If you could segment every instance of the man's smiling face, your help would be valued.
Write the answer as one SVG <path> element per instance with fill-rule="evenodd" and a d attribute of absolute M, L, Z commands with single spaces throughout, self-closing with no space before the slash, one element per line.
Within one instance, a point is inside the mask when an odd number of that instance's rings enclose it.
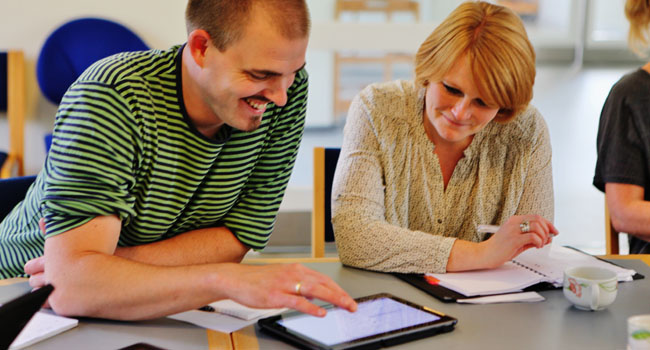
<path fill-rule="evenodd" d="M 255 9 L 251 15 L 251 20 L 241 37 L 222 52 L 210 42 L 205 53 L 205 62 L 200 83 L 202 92 L 202 100 L 210 109 L 216 122 L 221 122 L 239 130 L 250 131 L 257 129 L 261 123 L 262 117 L 269 103 L 281 106 L 287 104 L 287 89 L 292 85 L 296 73 L 305 65 L 305 54 L 308 41 L 308 37 L 289 39 L 282 36 L 261 10 Z M 200 122 L 211 122 L 205 119 Z"/>

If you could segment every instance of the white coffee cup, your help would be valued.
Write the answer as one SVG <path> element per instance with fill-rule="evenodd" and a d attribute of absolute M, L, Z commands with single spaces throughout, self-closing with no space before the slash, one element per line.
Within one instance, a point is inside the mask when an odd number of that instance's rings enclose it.
<path fill-rule="evenodd" d="M 583 266 L 579 266 L 566 269 L 564 273 L 563 293 L 568 300 L 578 309 L 595 311 L 604 309 L 608 306 L 613 303 L 616 297 L 618 281 L 616 273 L 606 268 Z"/>
<path fill-rule="evenodd" d="M 627 322 L 628 338 L 628 349 L 633 350 L 650 350 L 650 315 L 646 314 L 647 315 L 639 315 L 633 316 L 628 318 Z"/>

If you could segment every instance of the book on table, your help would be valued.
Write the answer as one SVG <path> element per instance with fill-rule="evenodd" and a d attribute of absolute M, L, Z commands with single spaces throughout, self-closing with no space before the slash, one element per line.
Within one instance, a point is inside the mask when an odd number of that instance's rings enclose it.
<path fill-rule="evenodd" d="M 571 248 L 559 246 L 550 246 L 540 249 L 529 249 L 518 256 L 514 259 L 495 269 L 439 274 L 427 274 L 423 277 L 430 284 L 436 284 L 461 294 L 466 297 L 509 293 L 522 291 L 529 287 L 542 283 L 547 283 L 554 287 L 561 287 L 563 283 L 563 272 L 568 268 L 576 266 L 596 266 L 609 269 L 617 273 L 619 281 L 631 281 L 636 274 L 636 278 L 642 277 L 633 270 L 624 268 Z"/>

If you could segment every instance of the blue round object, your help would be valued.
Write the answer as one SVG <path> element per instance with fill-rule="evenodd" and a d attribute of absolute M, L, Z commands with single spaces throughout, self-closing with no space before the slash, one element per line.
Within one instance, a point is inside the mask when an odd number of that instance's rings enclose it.
<path fill-rule="evenodd" d="M 46 40 L 39 55 L 36 69 L 37 79 L 41 90 L 48 100 L 58 105 L 69 87 L 85 69 L 95 62 L 103 58 L 120 52 L 146 50 L 150 48 L 134 33 L 123 25 L 109 20 L 97 18 L 81 18 L 66 23 L 54 31 Z"/>

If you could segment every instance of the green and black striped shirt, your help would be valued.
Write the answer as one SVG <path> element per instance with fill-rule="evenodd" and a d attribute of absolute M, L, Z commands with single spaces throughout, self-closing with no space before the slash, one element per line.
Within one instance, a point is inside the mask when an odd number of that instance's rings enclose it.
<path fill-rule="evenodd" d="M 224 125 L 215 139 L 207 139 L 195 129 L 185 111 L 181 88 L 181 47 L 177 46 L 165 51 L 156 50 L 118 54 L 99 61 L 86 70 L 70 88 L 60 104 L 55 123 L 53 144 L 43 169 L 24 200 L 0 223 L 0 278 L 24 276 L 23 264 L 30 259 L 42 255 L 45 238 L 39 231 L 38 222 L 42 216 L 47 220 L 47 237 L 60 234 L 83 224 L 98 216 L 115 214 L 122 220 L 119 246 L 134 246 L 163 240 L 194 229 L 221 226 L 229 228 L 242 243 L 254 249 L 264 249 L 274 224 L 275 218 L 293 167 L 304 128 L 308 84 L 306 71 L 300 70 L 288 92 L 288 102 L 283 108 L 269 103 L 259 129 L 246 133 Z"/>

